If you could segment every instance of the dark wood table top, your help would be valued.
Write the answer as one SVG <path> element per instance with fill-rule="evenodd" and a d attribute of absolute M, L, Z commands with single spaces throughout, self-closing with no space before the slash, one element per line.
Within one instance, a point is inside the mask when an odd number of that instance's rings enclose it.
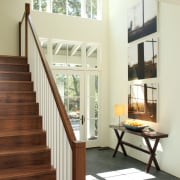
<path fill-rule="evenodd" d="M 154 131 L 144 131 L 146 130 L 138 131 L 128 129 L 122 125 L 123 126 L 115 125 L 110 125 L 109 127 L 114 129 L 118 129 L 118 130 L 126 132 L 132 134 L 140 136 L 145 137 L 152 139 L 163 138 L 167 138 L 168 136 L 168 134 L 158 132 Z"/>

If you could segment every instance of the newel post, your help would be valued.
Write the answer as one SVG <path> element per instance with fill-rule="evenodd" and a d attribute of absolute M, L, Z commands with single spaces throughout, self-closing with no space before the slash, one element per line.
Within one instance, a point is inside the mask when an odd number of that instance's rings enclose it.
<path fill-rule="evenodd" d="M 72 149 L 73 153 L 73 180 L 85 180 L 86 170 L 86 151 L 85 142 L 73 142 L 73 151 Z"/>
<path fill-rule="evenodd" d="M 30 13 L 30 5 L 31 4 L 27 3 L 25 5 L 25 56 L 28 57 L 28 17 Z"/>
<path fill-rule="evenodd" d="M 21 56 L 21 45 L 22 47 L 21 42 L 21 22 L 19 22 L 19 56 Z"/>

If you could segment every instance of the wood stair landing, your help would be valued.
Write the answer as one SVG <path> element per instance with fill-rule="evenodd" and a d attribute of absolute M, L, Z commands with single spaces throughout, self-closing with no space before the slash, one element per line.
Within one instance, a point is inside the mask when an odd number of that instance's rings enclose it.
<path fill-rule="evenodd" d="M 46 132 L 42 128 L 42 118 L 39 114 L 39 105 L 36 101 L 36 94 L 33 88 L 33 83 L 31 80 L 31 74 L 29 71 L 29 66 L 26 58 L 22 57 L 10 56 L 0 56 L 0 180 L 56 180 L 56 173 L 55 169 L 51 165 L 51 159 L 50 150 L 46 144 Z"/>

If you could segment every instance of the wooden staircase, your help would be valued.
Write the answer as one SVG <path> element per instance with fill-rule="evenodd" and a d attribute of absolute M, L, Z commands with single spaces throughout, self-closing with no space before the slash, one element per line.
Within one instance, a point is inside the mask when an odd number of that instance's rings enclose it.
<path fill-rule="evenodd" d="M 42 127 L 42 118 L 39 114 L 39 106 L 36 102 L 36 95 L 33 89 L 33 83 L 31 80 L 31 74 L 29 71 L 29 66 L 27 63 L 27 59 L 22 57 L 0 56 L 0 180 L 56 180 L 56 173 L 55 169 L 51 166 L 50 149 L 46 145 L 46 134 Z"/>

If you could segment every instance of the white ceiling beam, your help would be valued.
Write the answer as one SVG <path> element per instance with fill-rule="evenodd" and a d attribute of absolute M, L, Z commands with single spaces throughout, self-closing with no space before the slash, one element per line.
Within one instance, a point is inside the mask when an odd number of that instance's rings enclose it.
<path fill-rule="evenodd" d="M 74 45 L 71 51 L 70 55 L 72 56 L 76 53 L 80 46 L 81 45 Z"/>
<path fill-rule="evenodd" d="M 40 41 L 42 47 L 46 42 L 47 44 L 47 40 L 43 40 L 45 39 L 41 40 Z"/>
<path fill-rule="evenodd" d="M 89 56 L 98 48 L 95 46 L 93 46 L 89 48 L 87 52 L 87 56 Z"/>
<path fill-rule="evenodd" d="M 55 55 L 58 54 L 58 53 L 61 48 L 63 44 L 64 43 L 57 43 L 57 44 L 54 51 Z"/>

